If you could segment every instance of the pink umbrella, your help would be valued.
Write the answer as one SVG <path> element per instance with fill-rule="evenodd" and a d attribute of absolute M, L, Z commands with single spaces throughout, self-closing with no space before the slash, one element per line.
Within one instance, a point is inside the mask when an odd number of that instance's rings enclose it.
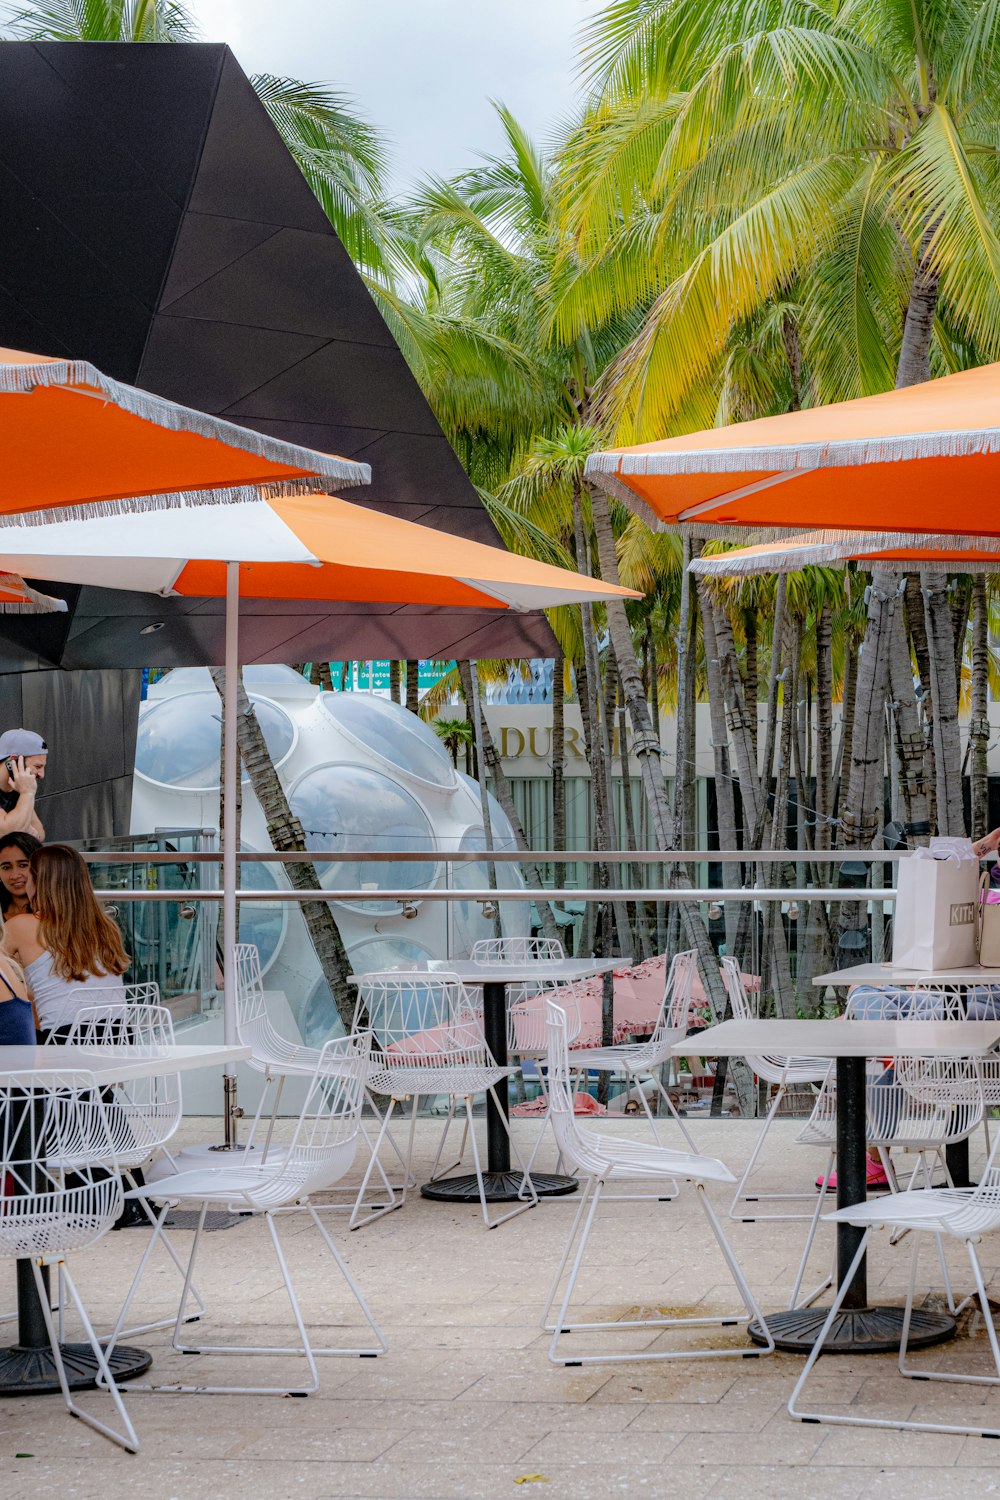
<path fill-rule="evenodd" d="M 667 957 L 659 954 L 633 966 L 614 971 L 613 1043 L 620 1043 L 630 1036 L 650 1034 L 658 1023 L 666 983 Z M 600 1047 L 602 1043 L 603 982 L 599 977 L 576 984 L 575 989 L 581 1016 L 581 1031 L 573 1043 L 574 1048 Z M 700 976 L 695 975 L 688 1019 L 690 1025 L 709 1020 L 706 996 Z M 514 1029 L 517 1033 L 517 1013 L 543 1004 L 541 997 L 533 997 L 514 1008 Z M 544 998 L 568 1003 L 572 997 L 572 991 L 552 990 Z M 743 975 L 748 990 L 759 990 L 759 977 Z"/>

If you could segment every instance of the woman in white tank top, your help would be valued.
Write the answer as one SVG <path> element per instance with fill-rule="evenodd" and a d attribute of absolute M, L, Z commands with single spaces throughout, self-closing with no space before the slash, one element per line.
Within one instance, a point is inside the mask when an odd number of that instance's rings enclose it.
<path fill-rule="evenodd" d="M 94 894 L 86 864 L 77 851 L 63 844 L 41 846 L 31 857 L 32 912 L 8 918 L 2 949 L 23 968 L 34 1004 L 41 1040 L 59 1040 L 55 1034 L 71 1023 L 76 1009 L 102 1001 L 96 991 L 105 992 L 110 1003 L 123 986 L 122 976 L 130 964 L 117 926 L 103 911 Z"/>

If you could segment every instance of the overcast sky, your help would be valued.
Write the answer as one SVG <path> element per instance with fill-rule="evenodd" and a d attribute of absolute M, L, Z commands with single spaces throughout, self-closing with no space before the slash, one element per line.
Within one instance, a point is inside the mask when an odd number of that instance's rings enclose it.
<path fill-rule="evenodd" d="M 425 174 L 449 175 L 474 162 L 477 152 L 499 150 L 502 140 L 489 100 L 502 99 L 541 144 L 574 102 L 578 29 L 595 10 L 599 0 L 350 0 L 190 0 L 206 40 L 228 42 L 247 72 L 266 71 L 334 85 L 354 95 L 362 113 L 388 138 L 393 151 L 395 187 L 404 187 Z"/>

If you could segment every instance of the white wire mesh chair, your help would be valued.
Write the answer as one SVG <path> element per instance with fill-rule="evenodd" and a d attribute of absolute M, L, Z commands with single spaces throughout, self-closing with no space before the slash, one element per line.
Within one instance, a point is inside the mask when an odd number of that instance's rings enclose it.
<path fill-rule="evenodd" d="M 747 1193 L 747 1186 L 783 1098 L 789 1087 L 821 1083 L 831 1071 L 830 1059 L 755 1054 L 747 1056 L 746 1062 L 757 1078 L 774 1087 L 774 1094 L 749 1159 L 739 1180 L 729 1211 L 730 1218 L 740 1221 L 811 1219 L 812 1213 L 777 1212 L 748 1214 L 741 1205 L 762 1202 L 812 1201 L 812 1195 L 800 1193 Z M 721 961 L 722 975 L 734 1020 L 753 1020 L 753 1010 L 739 965 L 735 959 L 725 956 Z"/>
<path fill-rule="evenodd" d="M 606 1072 L 624 1077 L 629 1089 L 635 1092 L 652 1131 L 654 1141 L 659 1143 L 659 1133 L 647 1099 L 644 1082 L 648 1080 L 694 1152 L 695 1144 L 659 1076 L 660 1070 L 664 1065 L 673 1066 L 672 1046 L 685 1037 L 694 981 L 697 971 L 697 956 L 694 949 L 676 953 L 670 964 L 658 1017 L 652 1034 L 647 1041 L 617 1044 L 606 1048 L 583 1048 L 569 1051 L 570 1073 Z M 692 1050 L 697 1051 L 696 1038 L 692 1043 Z"/>
<path fill-rule="evenodd" d="M 68 1253 L 87 1249 L 103 1237 L 122 1210 L 122 1185 L 114 1166 L 114 1144 L 105 1109 L 93 1072 L 52 1070 L 0 1074 L 0 1258 L 29 1260 L 64 1401 L 70 1413 L 131 1453 L 137 1452 L 140 1444 L 111 1372 L 108 1356 L 95 1333 L 67 1263 Z M 70 1390 L 42 1268 L 56 1266 L 81 1322 L 103 1382 L 124 1429 L 117 1432 L 78 1404 Z M 100 1148 L 100 1163 L 87 1161 L 85 1148 L 94 1143 Z M 61 1164 L 67 1160 L 80 1161 L 68 1179 Z"/>
<path fill-rule="evenodd" d="M 539 1063 L 545 1059 L 548 1044 L 545 1009 L 545 999 L 559 995 L 558 1002 L 566 1012 L 568 1033 L 571 1042 L 578 1037 L 582 1026 L 582 1013 L 576 983 L 562 979 L 540 977 L 529 982 L 507 983 L 506 988 L 507 1050 L 509 1059 L 522 1069 L 525 1062 Z M 565 962 L 565 950 L 560 940 L 541 937 L 514 936 L 479 940 L 472 945 L 469 959 L 474 963 Z M 527 1165 L 530 1172 L 545 1135 L 544 1124 L 537 1136 Z M 454 1104 L 448 1118 L 434 1170 L 439 1171 L 438 1164 L 454 1111 Z M 458 1159 L 452 1165 L 457 1166 L 464 1157 L 468 1131 L 466 1122 Z M 542 1102 L 546 1100 L 544 1072 L 540 1068 L 537 1073 Z M 481 997 L 482 991 L 476 987 L 475 993 Z"/>
<path fill-rule="evenodd" d="M 574 1115 L 571 1082 L 571 1065 L 563 1013 L 556 1004 L 546 1002 L 550 1041 L 548 1064 L 552 1123 L 564 1158 L 586 1179 L 575 1219 L 542 1316 L 542 1329 L 553 1334 L 548 1355 L 552 1363 L 567 1365 L 687 1359 L 755 1358 L 774 1349 L 773 1340 L 705 1190 L 706 1181 L 734 1183 L 734 1174 L 718 1159 L 607 1135 L 582 1125 Z M 570 1306 L 599 1206 L 607 1183 L 650 1181 L 654 1183 L 684 1179 L 691 1183 L 740 1296 L 745 1312 L 713 1317 L 662 1317 L 621 1321 L 580 1322 L 569 1317 Z M 559 1354 L 559 1342 L 567 1334 L 590 1330 L 619 1331 L 634 1329 L 657 1332 L 675 1329 L 727 1326 L 752 1320 L 764 1329 L 767 1341 L 763 1351 L 745 1345 L 688 1347 L 680 1350 L 597 1353 L 581 1353 L 574 1342 L 572 1353 Z M 573 1261 L 554 1322 L 549 1321 L 574 1244 Z M 640 1196 L 663 1200 L 662 1190 L 643 1195 L 627 1194 L 621 1198 Z"/>
<path fill-rule="evenodd" d="M 102 987 L 98 986 L 89 986 L 79 994 L 86 1002 L 86 1008 L 88 1012 L 97 1006 L 107 1003 L 118 1005 L 158 1006 L 160 997 L 158 984 L 150 982 Z M 68 1012 L 58 1028 L 62 1040 L 65 1040 L 65 1028 L 70 1028 L 82 1012 L 75 1009 Z M 16 1321 L 18 1315 L 16 1311 L 0 1314 L 0 1323 Z M 60 1296 L 57 1301 L 60 1312 L 60 1338 L 62 1334 L 63 1301 Z M 115 1039 L 108 1038 L 113 1043 Z"/>
<path fill-rule="evenodd" d="M 990 1110 L 1000 1107 L 1000 1051 L 980 1059 L 980 1076 L 983 1084 L 984 1104 L 983 1124 L 988 1157 L 991 1150 L 991 1139 L 989 1125 Z M 962 987 L 966 1017 L 970 1020 L 991 1020 L 1000 1018 L 1000 986 L 978 986 Z"/>
<path fill-rule="evenodd" d="M 412 1100 L 411 1117 L 399 1202 L 392 1207 L 401 1206 L 414 1179 L 411 1171 L 417 1110 L 420 1098 L 444 1095 L 463 1102 L 484 1224 L 491 1229 L 538 1203 L 538 1197 L 527 1169 L 518 1156 L 498 1091 L 515 1070 L 498 1066 L 486 1046 L 480 1014 L 470 993 L 457 975 L 443 970 L 432 975 L 403 971 L 366 973 L 359 981 L 358 1014 L 366 1014 L 373 1036 L 372 1090 L 389 1097 L 373 1156 L 359 1193 L 360 1202 L 397 1104 Z M 523 1180 L 519 1205 L 490 1221 L 480 1156 L 473 1123 L 473 1099 L 484 1092 L 492 1094 Z"/>
<path fill-rule="evenodd" d="M 136 1175 L 160 1150 L 174 1166 L 167 1146 L 179 1127 L 183 1112 L 180 1074 L 165 1072 L 106 1086 L 102 1090 L 116 1166 L 132 1189 L 139 1184 Z M 102 992 L 119 998 L 75 1010 L 65 1044 L 80 1047 L 127 1046 L 153 1055 L 176 1042 L 170 1010 L 154 1002 L 160 997 L 156 984 L 127 986 L 122 1000 L 122 990 Z M 184 1276 L 184 1263 L 167 1233 L 163 1231 L 163 1246 L 180 1275 Z M 133 1336 L 173 1323 L 172 1317 L 122 1330 L 122 1336 Z M 82 1143 L 90 1162 L 101 1162 L 100 1141 Z M 189 1320 L 195 1321 L 205 1310 L 200 1294 L 192 1288 L 197 1310 Z M 140 1200 L 151 1226 L 157 1218 L 147 1202 Z M 65 1171 L 77 1171 L 79 1163 L 70 1161 L 63 1163 Z M 60 1337 L 65 1302 L 60 1294 Z"/>
<path fill-rule="evenodd" d="M 868 1064 L 866 1090 L 866 1138 L 870 1147 L 877 1149 L 892 1194 L 900 1191 L 896 1163 L 890 1153 L 893 1149 L 916 1157 L 907 1185 L 913 1187 L 919 1175 L 930 1188 L 932 1162 L 941 1167 L 950 1186 L 945 1148 L 967 1138 L 983 1119 L 983 1092 L 977 1059 L 933 1059 L 916 1056 Z M 867 1020 L 905 1019 L 914 1021 L 961 1020 L 965 1014 L 962 992 L 954 986 L 926 986 L 907 991 L 859 987 L 849 996 L 844 1019 Z M 811 1115 L 795 1139 L 800 1144 L 826 1147 L 827 1160 L 794 1286 L 790 1306 L 807 1305 L 834 1283 L 831 1273 L 803 1301 L 798 1301 L 808 1259 L 818 1230 L 825 1193 L 831 1179 L 836 1157 L 836 1072 L 831 1068 L 820 1090 Z M 946 1285 L 949 1279 L 942 1252 L 942 1267 Z M 954 1308 L 949 1284 L 949 1304 Z"/>
<path fill-rule="evenodd" d="M 352 1167 L 356 1151 L 361 1110 L 370 1067 L 370 1032 L 328 1042 L 322 1049 L 287 1150 L 253 1161 L 243 1155 L 218 1167 L 194 1169 L 163 1178 L 128 1195 L 163 1205 L 108 1346 L 109 1352 L 120 1337 L 132 1303 L 170 1209 L 181 1203 L 199 1206 L 199 1216 L 173 1330 L 172 1346 L 179 1354 L 226 1354 L 303 1356 L 310 1378 L 306 1385 L 135 1385 L 133 1389 L 173 1392 L 286 1395 L 309 1395 L 320 1387 L 316 1355 L 374 1357 L 387 1351 L 387 1343 L 346 1263 L 322 1223 L 311 1197 L 336 1185 Z M 236 1205 L 243 1212 L 264 1215 L 298 1334 L 298 1343 L 287 1346 L 202 1345 L 198 1347 L 181 1344 L 181 1331 L 206 1216 L 211 1205 Z M 311 1220 L 337 1265 L 375 1338 L 374 1346 L 314 1347 L 309 1336 L 277 1230 L 277 1217 L 302 1213 Z"/>
<path fill-rule="evenodd" d="M 273 1148 L 273 1134 L 286 1078 L 310 1079 L 315 1072 L 322 1049 L 291 1041 L 276 1030 L 269 1013 L 258 948 L 252 943 L 239 943 L 233 949 L 236 996 L 237 1034 L 240 1044 L 252 1049 L 247 1065 L 264 1076 L 264 1084 L 245 1148 L 253 1150 L 269 1090 L 276 1084 L 262 1149 L 265 1157 Z M 369 1215 L 362 1218 L 360 1201 L 346 1205 L 326 1204 L 323 1209 L 350 1208 L 350 1228 L 357 1228 L 379 1214 L 397 1206 L 396 1194 L 380 1164 L 376 1163 L 376 1170 L 388 1198 Z M 371 1156 L 372 1142 L 362 1118 L 359 1124 L 361 1138 Z M 380 1114 L 366 1089 L 366 1101 L 380 1121 Z"/>
<path fill-rule="evenodd" d="M 556 988 L 563 992 L 559 1001 L 567 1015 L 568 1034 L 571 1042 L 578 1036 L 582 1025 L 581 1011 L 575 984 L 564 980 L 541 977 L 533 981 L 507 985 L 507 1042 L 509 1058 L 536 1060 L 546 1057 L 547 1039 L 544 999 Z M 561 942 L 555 939 L 517 936 L 478 940 L 472 946 L 469 959 L 474 963 L 565 962 L 565 951 Z"/>
<path fill-rule="evenodd" d="M 1000 1385 L 1000 1345 L 976 1247 L 983 1236 L 1000 1228 L 1000 1168 L 994 1163 L 995 1145 L 979 1184 L 973 1188 L 919 1188 L 852 1206 L 824 1216 L 834 1223 L 847 1222 L 863 1230 L 854 1258 L 833 1300 L 826 1321 L 804 1365 L 787 1405 L 790 1415 L 802 1421 L 949 1433 L 1000 1438 L 1000 1427 L 979 1422 L 973 1425 L 933 1422 L 874 1415 L 856 1416 L 842 1410 L 833 1413 L 803 1409 L 801 1401 L 809 1378 L 823 1352 L 826 1340 L 875 1229 L 887 1228 L 896 1239 L 909 1230 L 915 1232 L 898 1361 L 899 1372 L 906 1378 L 983 1387 Z M 933 1234 L 940 1246 L 942 1239 L 965 1245 L 975 1290 L 969 1301 L 978 1300 L 995 1373 L 963 1372 L 955 1369 L 937 1370 L 908 1362 L 908 1341 L 917 1282 L 921 1234 Z"/>

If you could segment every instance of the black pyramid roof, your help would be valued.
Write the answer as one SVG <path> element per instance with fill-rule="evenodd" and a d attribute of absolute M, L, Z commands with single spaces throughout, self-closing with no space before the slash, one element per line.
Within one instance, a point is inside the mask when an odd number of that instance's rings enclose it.
<path fill-rule="evenodd" d="M 0 344 L 45 354 L 86 357 L 110 375 L 256 429 L 371 463 L 374 483 L 349 495 L 361 503 L 491 544 L 499 538 L 366 288 L 229 49 L 225 46 L 4 42 L 0 55 Z M 550 655 L 554 644 L 544 616 L 424 607 L 246 601 L 241 608 L 244 661 Z M 199 664 L 223 659 L 222 605 L 216 600 L 161 600 L 128 592 L 51 587 L 71 602 L 66 617 L 0 617 L 0 662 L 9 668 L 39 658 L 71 667 Z"/>

